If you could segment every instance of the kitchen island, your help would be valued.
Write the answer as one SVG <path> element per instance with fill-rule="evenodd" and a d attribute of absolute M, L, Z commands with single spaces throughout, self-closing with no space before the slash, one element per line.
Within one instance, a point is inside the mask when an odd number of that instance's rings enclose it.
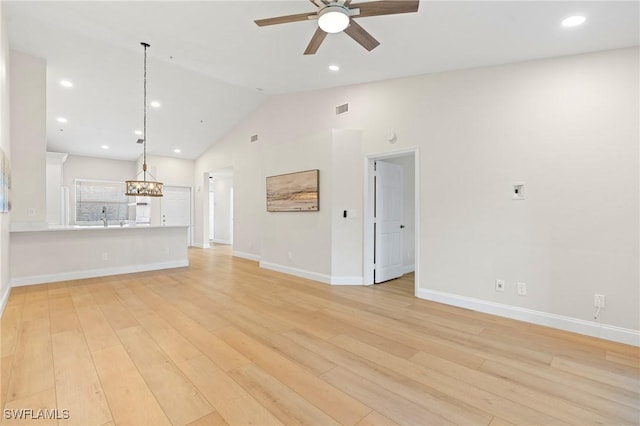
<path fill-rule="evenodd" d="M 10 234 L 10 286 L 18 286 L 105 276 L 188 266 L 188 226 L 155 226 L 151 225 L 121 226 L 60 226 L 41 228 L 12 228 Z"/>

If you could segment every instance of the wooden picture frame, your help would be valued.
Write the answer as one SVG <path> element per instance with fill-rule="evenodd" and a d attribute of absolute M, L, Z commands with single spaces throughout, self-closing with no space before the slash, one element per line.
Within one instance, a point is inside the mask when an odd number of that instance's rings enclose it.
<path fill-rule="evenodd" d="M 319 169 L 304 171 L 280 175 L 272 176 L 266 178 L 266 190 L 267 212 L 315 212 L 319 211 Z"/>

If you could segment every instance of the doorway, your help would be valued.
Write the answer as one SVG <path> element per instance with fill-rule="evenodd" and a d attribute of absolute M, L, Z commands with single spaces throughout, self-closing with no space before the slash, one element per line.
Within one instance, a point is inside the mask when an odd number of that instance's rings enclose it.
<path fill-rule="evenodd" d="M 218 170 L 209 173 L 209 241 L 216 244 L 233 245 L 233 231 L 234 227 L 233 218 L 234 191 L 233 184 L 233 168 L 226 168 Z"/>
<path fill-rule="evenodd" d="M 400 276 L 405 281 L 413 276 L 413 293 L 417 293 L 419 278 L 419 162 L 418 147 L 388 153 L 366 156 L 364 234 L 364 283 L 368 285 L 383 282 Z"/>

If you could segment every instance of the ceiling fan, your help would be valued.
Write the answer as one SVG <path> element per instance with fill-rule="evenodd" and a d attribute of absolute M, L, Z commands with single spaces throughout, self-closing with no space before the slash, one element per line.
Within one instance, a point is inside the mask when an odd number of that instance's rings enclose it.
<path fill-rule="evenodd" d="M 367 50 L 371 51 L 380 44 L 374 37 L 358 24 L 354 19 L 365 17 L 417 12 L 420 0 L 388 0 L 364 2 L 352 4 L 350 0 L 310 0 L 317 8 L 316 12 L 303 13 L 264 19 L 254 21 L 259 27 L 300 21 L 317 20 L 318 26 L 305 51 L 305 55 L 315 54 L 328 33 L 337 33 L 343 31 Z"/>

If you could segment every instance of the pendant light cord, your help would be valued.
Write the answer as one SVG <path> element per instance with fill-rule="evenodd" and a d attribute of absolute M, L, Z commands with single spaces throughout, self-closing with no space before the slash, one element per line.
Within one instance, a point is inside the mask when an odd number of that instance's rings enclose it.
<path fill-rule="evenodd" d="M 147 49 L 150 45 L 142 41 L 141 44 L 144 48 L 144 73 L 143 96 L 144 104 L 143 127 L 143 180 L 146 181 L 147 164 L 146 163 L 146 138 L 147 116 Z"/>
<path fill-rule="evenodd" d="M 143 86 L 143 124 L 142 139 L 137 139 L 137 142 L 143 144 L 143 180 L 139 181 L 139 172 L 136 176 L 134 180 L 129 180 L 125 181 L 125 195 L 129 196 L 152 197 L 163 197 L 162 193 L 163 183 L 156 181 L 155 177 L 150 172 L 149 174 L 152 180 L 147 181 L 146 177 L 147 173 L 146 152 L 147 132 L 147 48 L 151 46 L 145 42 L 140 42 L 144 49 L 144 63 Z"/>

